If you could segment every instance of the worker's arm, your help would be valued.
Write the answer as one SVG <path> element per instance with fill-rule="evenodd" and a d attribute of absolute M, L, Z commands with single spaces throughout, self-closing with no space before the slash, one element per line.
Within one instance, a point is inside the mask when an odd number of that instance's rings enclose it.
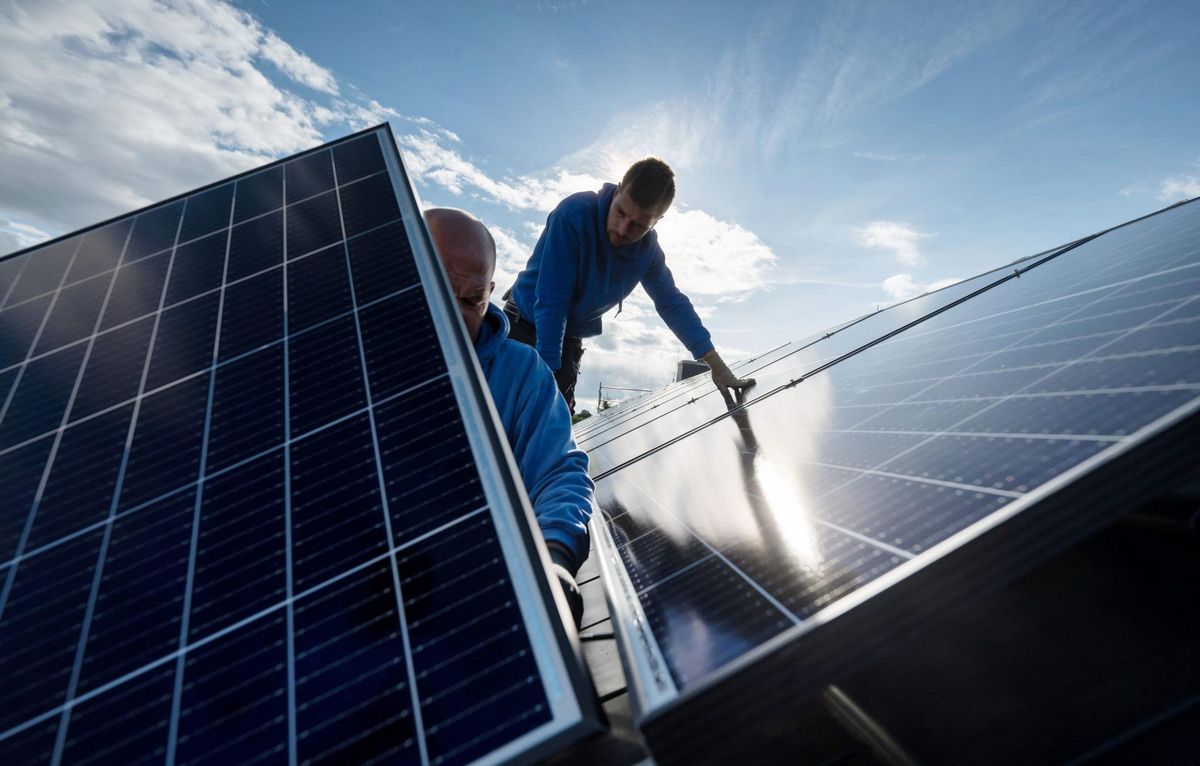
<path fill-rule="evenodd" d="M 739 390 L 754 385 L 754 379 L 738 379 L 721 358 L 689 299 L 676 286 L 671 273 L 665 262 L 665 257 L 659 249 L 651 266 L 642 280 L 642 285 L 654 302 L 657 311 L 667 325 L 693 356 L 706 362 L 710 367 L 714 384 L 731 407 Z"/>
<path fill-rule="evenodd" d="M 551 370 L 558 370 L 562 363 L 562 349 L 567 320 L 575 290 L 581 243 L 579 233 L 565 214 L 557 209 L 547 218 L 547 226 L 542 235 L 542 249 L 533 309 L 533 319 L 537 335 L 536 347 L 539 355 Z"/>

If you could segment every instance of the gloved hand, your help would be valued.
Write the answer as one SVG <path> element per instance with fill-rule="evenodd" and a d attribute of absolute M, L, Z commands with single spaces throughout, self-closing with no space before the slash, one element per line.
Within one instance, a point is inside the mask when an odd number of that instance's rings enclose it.
<path fill-rule="evenodd" d="M 551 568 L 567 600 L 577 629 L 581 627 L 584 606 L 582 597 L 573 574 L 572 560 L 570 554 L 562 545 L 552 542 L 547 543 L 552 563 Z"/>
<path fill-rule="evenodd" d="M 733 407 L 735 395 L 743 389 L 752 386 L 755 382 L 753 378 L 741 379 L 737 378 L 721 358 L 717 351 L 713 349 L 700 358 L 710 366 L 713 383 L 721 393 L 729 407 Z"/>

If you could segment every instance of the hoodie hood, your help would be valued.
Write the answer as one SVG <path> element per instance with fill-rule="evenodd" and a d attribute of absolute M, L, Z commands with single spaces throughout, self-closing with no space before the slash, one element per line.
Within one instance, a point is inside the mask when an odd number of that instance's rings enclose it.
<path fill-rule="evenodd" d="M 482 365 L 489 363 L 508 336 L 509 330 L 509 322 L 507 317 L 499 307 L 490 302 L 480 327 L 480 331 L 475 342 L 475 349 L 477 357 Z"/>

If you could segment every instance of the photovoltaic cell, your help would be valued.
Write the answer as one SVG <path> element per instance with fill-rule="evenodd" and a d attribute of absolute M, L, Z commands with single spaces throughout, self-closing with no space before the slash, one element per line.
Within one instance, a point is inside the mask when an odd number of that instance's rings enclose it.
<path fill-rule="evenodd" d="M 381 127 L 0 261 L 0 645 L 0 675 L 0 760 L 17 763 L 390 762 L 458 764 L 542 757 L 597 726 L 586 684 L 540 569 L 529 516 L 495 452 L 503 439 L 478 410 L 482 385 L 462 355 L 470 353 L 387 130 Z"/>
<path fill-rule="evenodd" d="M 1196 460 L 1178 436 L 1200 409 L 1200 204 L 1192 202 L 920 298 L 734 366 L 758 381 L 738 408 L 729 411 L 707 382 L 685 381 L 589 420 L 579 439 L 591 455 L 601 513 L 595 526 L 644 730 L 668 760 L 693 755 L 723 738 L 734 748 L 749 719 L 766 712 L 772 689 L 816 691 L 876 643 L 890 640 L 966 591 L 1010 578 L 1048 552 L 1121 513 L 1146 483 Z"/>

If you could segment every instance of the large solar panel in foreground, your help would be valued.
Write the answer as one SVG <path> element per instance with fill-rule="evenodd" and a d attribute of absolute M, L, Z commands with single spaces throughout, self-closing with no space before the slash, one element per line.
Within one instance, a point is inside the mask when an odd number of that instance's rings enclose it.
<path fill-rule="evenodd" d="M 594 527 L 642 728 L 659 759 L 708 759 L 753 751 L 757 735 L 796 724 L 772 719 L 775 708 L 810 694 L 942 610 L 1007 580 L 1123 511 L 1164 478 L 1200 460 L 1196 433 L 1200 396 L 1200 202 L 1191 202 L 867 317 L 809 340 L 783 346 L 735 368 L 758 379 L 743 406 L 730 414 L 706 377 L 680 383 L 588 422 L 578 437 L 592 458 L 601 512 Z"/>
<path fill-rule="evenodd" d="M 494 762 L 546 754 L 593 725 L 591 697 L 540 568 L 539 550 L 475 364 L 389 132 L 381 127 L 0 261 L 0 763 Z"/>

